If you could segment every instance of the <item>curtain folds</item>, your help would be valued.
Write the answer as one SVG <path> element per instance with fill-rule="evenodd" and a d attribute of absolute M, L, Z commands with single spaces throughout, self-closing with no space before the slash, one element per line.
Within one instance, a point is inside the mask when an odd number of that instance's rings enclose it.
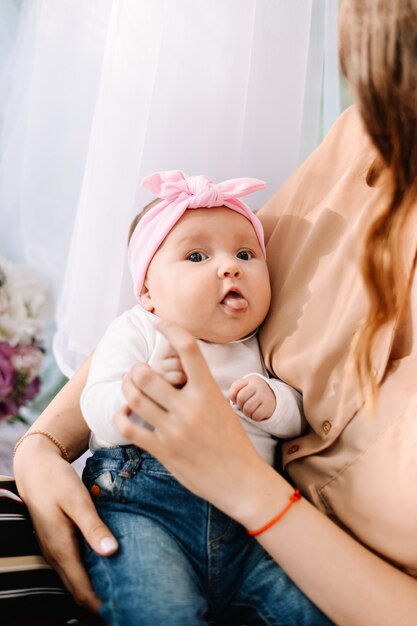
<path fill-rule="evenodd" d="M 23 0 L 19 33 L 3 74 L 0 114 L 3 126 L 0 144 L 0 248 L 8 257 L 28 260 L 53 281 L 59 303 L 56 319 L 55 353 L 61 369 L 69 376 L 95 345 L 108 323 L 133 301 L 125 254 L 128 227 L 138 208 L 151 199 L 139 186 L 140 178 L 157 169 L 182 169 L 191 174 L 204 173 L 216 180 L 249 175 L 267 180 L 268 190 L 253 195 L 252 206 L 257 207 L 265 201 L 318 142 L 322 125 L 326 128 L 339 113 L 336 29 L 337 11 L 334 0 L 144 0 Z"/>

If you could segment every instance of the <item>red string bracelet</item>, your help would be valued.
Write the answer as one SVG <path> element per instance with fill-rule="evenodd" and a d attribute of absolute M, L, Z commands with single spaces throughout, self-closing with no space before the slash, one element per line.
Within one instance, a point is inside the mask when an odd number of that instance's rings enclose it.
<path fill-rule="evenodd" d="M 301 495 L 299 489 L 297 488 L 290 497 L 289 503 L 286 506 L 279 514 L 263 526 L 256 530 L 247 530 L 247 533 L 252 536 L 257 536 L 264 532 L 281 520 L 288 511 L 295 503 L 301 499 Z"/>

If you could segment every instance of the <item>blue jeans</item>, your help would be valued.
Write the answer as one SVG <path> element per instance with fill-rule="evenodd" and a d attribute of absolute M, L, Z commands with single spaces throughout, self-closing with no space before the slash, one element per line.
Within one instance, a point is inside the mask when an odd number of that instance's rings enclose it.
<path fill-rule="evenodd" d="M 254 539 L 248 536 L 244 528 L 210 504 L 192 494 L 177 482 L 173 477 L 154 457 L 132 445 L 99 450 L 88 460 L 83 476 L 84 483 L 93 495 L 98 512 L 120 543 L 119 553 L 109 558 L 100 557 L 85 544 L 85 562 L 95 590 L 103 602 L 102 615 L 110 626 L 198 626 L 208 624 L 224 625 L 318 626 L 332 624 L 297 587 Z"/>

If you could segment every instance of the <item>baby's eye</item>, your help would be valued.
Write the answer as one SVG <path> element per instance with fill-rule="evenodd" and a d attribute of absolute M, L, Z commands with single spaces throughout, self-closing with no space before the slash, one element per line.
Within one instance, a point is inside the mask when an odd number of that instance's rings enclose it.
<path fill-rule="evenodd" d="M 203 252 L 197 251 L 199 252 L 194 252 L 190 253 L 187 257 L 187 260 L 192 261 L 190 262 L 198 263 L 208 258 Z"/>
<path fill-rule="evenodd" d="M 253 254 L 248 250 L 242 250 L 238 252 L 236 256 L 240 259 L 243 260 L 250 260 L 253 258 Z"/>

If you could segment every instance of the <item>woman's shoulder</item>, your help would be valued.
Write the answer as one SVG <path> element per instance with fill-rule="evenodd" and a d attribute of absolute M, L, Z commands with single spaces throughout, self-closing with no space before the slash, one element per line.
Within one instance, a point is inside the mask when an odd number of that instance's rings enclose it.
<path fill-rule="evenodd" d="M 364 128 L 357 106 L 353 105 L 340 115 L 321 143 L 312 153 L 295 171 L 286 182 L 261 209 L 258 214 L 264 226 L 267 240 L 276 223 L 276 218 L 288 211 L 292 213 L 297 212 L 300 207 L 313 206 L 328 193 L 338 186 L 341 180 L 349 178 L 356 180 L 361 176 L 365 177 L 367 171 L 375 159 L 376 152 Z"/>

